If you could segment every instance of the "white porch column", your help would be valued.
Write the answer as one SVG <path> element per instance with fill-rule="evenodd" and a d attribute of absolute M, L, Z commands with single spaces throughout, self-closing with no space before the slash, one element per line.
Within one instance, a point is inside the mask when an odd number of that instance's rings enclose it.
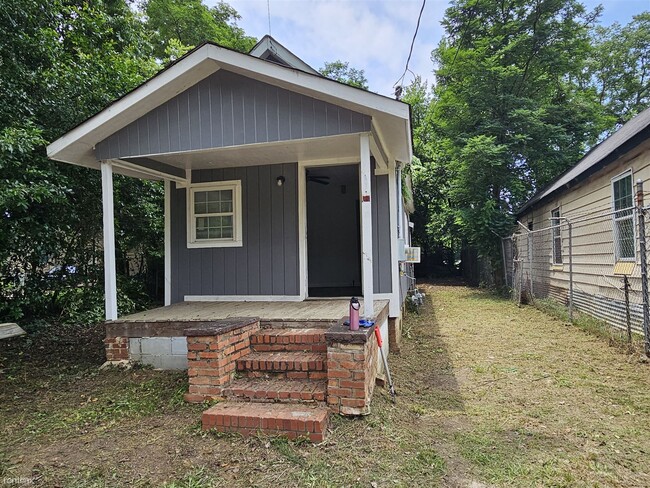
<path fill-rule="evenodd" d="M 369 319 L 373 316 L 374 307 L 373 290 L 374 282 L 373 278 L 372 231 L 371 185 L 370 143 L 369 138 L 369 134 L 364 134 L 360 136 L 360 164 L 361 206 L 361 226 L 362 275 L 364 306 L 364 316 Z"/>
<path fill-rule="evenodd" d="M 171 304 L 171 180 L 165 180 L 164 183 L 164 263 L 164 305 L 166 306 Z"/>
<path fill-rule="evenodd" d="M 115 245 L 114 220 L 113 187 L 113 176 L 111 162 L 101 161 L 102 190 L 103 226 L 104 262 L 105 288 L 105 312 L 106 320 L 113 320 L 117 319 L 117 298 L 116 275 Z"/>

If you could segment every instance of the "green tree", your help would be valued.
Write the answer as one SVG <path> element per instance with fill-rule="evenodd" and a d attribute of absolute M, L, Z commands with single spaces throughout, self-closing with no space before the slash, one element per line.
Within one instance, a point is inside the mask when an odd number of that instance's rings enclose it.
<path fill-rule="evenodd" d="M 360 70 L 349 66 L 349 62 L 344 62 L 340 60 L 337 60 L 332 62 L 325 62 L 323 67 L 318 71 L 323 75 L 328 78 L 359 88 L 366 90 L 368 89 L 368 81 L 365 76 L 364 70 Z"/>
<path fill-rule="evenodd" d="M 0 84 L 4 96 L 0 100 L 0 317 L 18 318 L 51 317 L 65 312 L 65 303 L 73 299 L 62 295 L 73 292 L 92 293 L 101 300 L 101 197 L 98 172 L 47 160 L 44 149 L 45 145 L 154 73 L 159 67 L 148 54 L 151 50 L 140 20 L 124 1 L 110 0 L 90 4 L 63 0 L 5 0 L 0 6 Z M 140 222 L 130 230 L 137 230 L 150 216 L 144 213 L 148 202 L 161 206 L 160 194 L 152 191 L 150 182 L 133 182 L 131 211 L 142 212 Z M 117 191 L 127 179 L 116 178 Z M 132 225 L 127 221 L 118 219 L 118 226 Z M 81 295 L 76 301 L 82 304 L 86 300 Z"/>
<path fill-rule="evenodd" d="M 415 212 L 410 216 L 414 224 L 414 240 L 423 250 L 423 265 L 429 272 L 448 273 L 453 271 L 455 258 L 459 253 L 460 242 L 455 223 L 455 215 L 449 200 L 449 172 L 443 154 L 438 150 L 440 138 L 432 121 L 432 97 L 427 83 L 422 81 L 418 75 L 413 82 L 404 89 L 402 100 L 411 106 L 411 119 L 414 149 L 414 161 L 403 170 L 411 175 Z"/>
<path fill-rule="evenodd" d="M 150 33 L 154 47 L 154 55 L 160 60 L 170 60 L 178 56 L 179 46 L 193 47 L 207 40 L 241 52 L 248 52 L 257 41 L 254 37 L 246 36 L 244 31 L 235 24 L 241 18 L 235 9 L 222 1 L 213 7 L 206 6 L 202 0 L 144 0 L 140 7 L 146 18 L 146 27 Z"/>
<path fill-rule="evenodd" d="M 436 65 L 436 84 L 428 129 L 434 136 L 431 143 L 448 174 L 448 206 L 454 213 L 455 229 L 484 255 L 493 257 L 498 262 L 499 251 L 497 235 L 506 235 L 511 229 L 511 213 L 533 193 L 578 160 L 609 123 L 593 89 L 581 89 L 578 82 L 585 68 L 590 50 L 589 31 L 598 15 L 598 10 L 589 14 L 577 0 L 552 0 L 531 2 L 527 0 L 455 0 L 447 10 L 443 22 L 447 34 L 432 55 Z"/>
<path fill-rule="evenodd" d="M 588 76 L 586 86 L 591 86 L 597 91 L 600 102 L 607 108 L 608 114 L 619 126 L 650 105 L 650 12 L 645 12 L 634 17 L 630 23 L 622 27 L 617 22 L 608 27 L 597 26 L 592 35 L 592 52 L 588 66 Z"/>

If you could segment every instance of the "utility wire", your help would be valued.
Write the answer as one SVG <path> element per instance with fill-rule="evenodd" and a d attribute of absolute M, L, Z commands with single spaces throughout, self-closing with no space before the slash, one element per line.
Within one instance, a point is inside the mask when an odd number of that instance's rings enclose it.
<path fill-rule="evenodd" d="M 419 28 L 421 20 L 422 15 L 426 4 L 426 0 L 423 1 L 419 14 L 415 30 L 410 47 L 409 54 L 406 63 L 404 71 L 402 75 L 394 85 L 395 86 L 400 85 L 409 70 L 409 64 L 412 54 L 416 38 Z"/>

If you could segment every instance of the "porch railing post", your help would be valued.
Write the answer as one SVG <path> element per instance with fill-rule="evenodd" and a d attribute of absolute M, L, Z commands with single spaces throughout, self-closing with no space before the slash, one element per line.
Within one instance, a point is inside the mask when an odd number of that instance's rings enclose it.
<path fill-rule="evenodd" d="M 105 314 L 106 320 L 113 320 L 117 319 L 117 297 L 116 274 L 115 243 L 114 220 L 113 185 L 113 174 L 111 162 L 101 161 L 102 192 L 103 228 L 104 264 L 105 290 Z"/>
<path fill-rule="evenodd" d="M 364 306 L 364 314 L 367 319 L 372 319 L 374 308 L 373 285 L 372 226 L 371 185 L 370 143 L 368 134 L 362 134 L 360 137 L 360 183 L 361 205 L 361 216 L 362 230 L 361 234 L 362 248 L 362 275 Z"/>

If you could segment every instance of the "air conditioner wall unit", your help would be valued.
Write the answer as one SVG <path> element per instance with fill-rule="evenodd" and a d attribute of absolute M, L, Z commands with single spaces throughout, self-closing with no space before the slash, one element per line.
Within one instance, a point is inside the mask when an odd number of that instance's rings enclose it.
<path fill-rule="evenodd" d="M 405 250 L 406 257 L 405 261 L 409 263 L 420 263 L 421 261 L 421 248 L 419 247 L 406 247 Z"/>

